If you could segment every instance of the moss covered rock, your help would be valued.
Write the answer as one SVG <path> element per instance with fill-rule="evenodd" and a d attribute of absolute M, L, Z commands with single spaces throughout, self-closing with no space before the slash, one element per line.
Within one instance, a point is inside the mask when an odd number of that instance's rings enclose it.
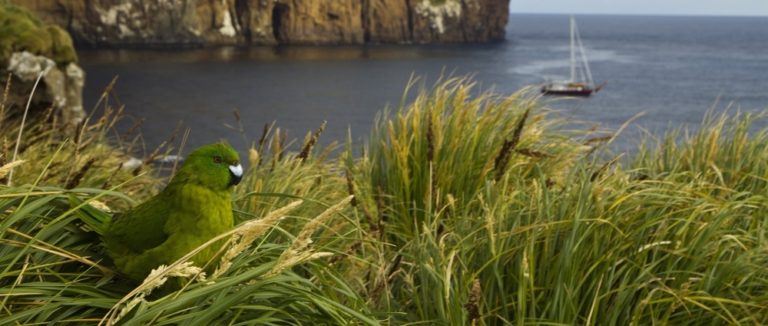
<path fill-rule="evenodd" d="M 37 114 L 53 108 L 60 121 L 64 121 L 66 126 L 75 126 L 81 121 L 84 115 L 82 104 L 82 90 L 84 83 L 84 72 L 76 63 L 77 57 L 70 34 L 58 26 L 46 24 L 28 11 L 10 3 L 6 0 L 0 0 L 0 89 L 4 89 L 6 85 L 10 86 L 9 92 L 3 96 L 2 108 L 5 115 L 0 119 L 20 117 L 26 108 L 26 104 L 30 103 L 30 114 Z M 37 78 L 40 78 L 39 86 L 35 87 Z"/>
<path fill-rule="evenodd" d="M 62 66 L 77 61 L 77 57 L 70 34 L 58 26 L 45 24 L 29 12 L 24 9 L 0 0 L 0 60 L 5 63 L 14 52 L 26 52 L 47 57 Z"/>

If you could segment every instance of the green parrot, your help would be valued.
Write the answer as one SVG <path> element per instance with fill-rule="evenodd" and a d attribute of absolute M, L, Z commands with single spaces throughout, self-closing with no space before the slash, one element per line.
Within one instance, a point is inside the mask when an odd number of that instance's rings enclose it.
<path fill-rule="evenodd" d="M 181 167 L 164 190 L 160 193 L 122 215 L 114 217 L 105 228 L 103 239 L 109 255 L 113 260 L 118 270 L 135 280 L 143 280 L 151 270 L 163 264 L 168 265 L 212 238 L 231 229 L 234 223 L 232 204 L 232 187 L 239 183 L 243 175 L 243 169 L 239 162 L 238 153 L 227 144 L 217 143 L 200 147 L 189 154 Z M 214 257 L 220 246 L 212 245 L 194 256 L 192 260 L 196 266 L 203 267 Z M 216 267 L 211 264 L 209 268 Z"/>

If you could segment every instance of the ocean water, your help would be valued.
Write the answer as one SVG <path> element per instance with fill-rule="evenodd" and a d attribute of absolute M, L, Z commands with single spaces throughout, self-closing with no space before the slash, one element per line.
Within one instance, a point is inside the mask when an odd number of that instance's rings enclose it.
<path fill-rule="evenodd" d="M 168 138 L 179 122 L 191 130 L 190 145 L 195 146 L 223 139 L 242 149 L 259 136 L 264 125 L 273 121 L 292 138 L 299 139 L 324 121 L 328 123 L 321 142 L 345 141 L 349 129 L 355 142 L 365 139 L 378 112 L 398 104 L 408 80 L 417 75 L 430 84 L 443 75 L 472 75 L 482 89 L 493 89 L 496 93 L 507 94 L 529 85 L 537 85 L 547 80 L 564 78 L 569 74 L 568 17 L 563 15 L 532 15 L 512 14 L 505 43 L 478 45 L 404 46 L 387 45 L 328 47 L 233 48 L 162 51 L 140 50 L 81 50 L 81 63 L 87 74 L 85 101 L 87 107 L 92 107 L 106 85 L 117 75 L 116 94 L 130 116 L 144 121 L 142 127 L 146 143 L 153 147 Z M 604 129 L 615 129 L 639 113 L 619 142 L 624 149 L 632 147 L 642 132 L 658 134 L 677 125 L 696 129 L 707 110 L 758 111 L 768 109 L 768 17 L 700 17 L 580 15 L 576 17 L 595 81 L 608 83 L 604 89 L 591 98 L 549 102 L 566 119 L 592 122 Z M 235 125 L 234 109 L 239 110 L 246 137 L 226 125 Z"/>

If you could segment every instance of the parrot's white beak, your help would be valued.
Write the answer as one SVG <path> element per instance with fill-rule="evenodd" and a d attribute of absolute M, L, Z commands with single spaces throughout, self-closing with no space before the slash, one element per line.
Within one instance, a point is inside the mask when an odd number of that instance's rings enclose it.
<path fill-rule="evenodd" d="M 237 164 L 239 165 L 230 165 L 229 168 L 233 175 L 237 177 L 242 177 L 243 173 L 243 169 L 241 164 Z"/>
<path fill-rule="evenodd" d="M 231 165 L 228 167 L 231 174 L 230 185 L 237 185 L 240 181 L 242 179 L 243 173 L 243 169 L 241 164 L 236 164 L 238 165 Z"/>

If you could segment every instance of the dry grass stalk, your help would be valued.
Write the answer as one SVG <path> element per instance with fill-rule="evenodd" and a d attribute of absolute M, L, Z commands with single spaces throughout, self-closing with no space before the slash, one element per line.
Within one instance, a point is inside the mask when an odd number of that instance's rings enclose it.
<path fill-rule="evenodd" d="M 433 124 L 431 111 L 427 118 L 427 132 L 426 136 L 427 140 L 427 157 L 429 172 L 430 186 L 429 193 L 429 197 L 431 205 L 436 206 L 438 205 L 437 201 L 438 195 L 437 190 L 438 184 L 437 175 L 435 172 L 434 160 L 435 152 L 434 126 Z"/>
<path fill-rule="evenodd" d="M 479 308 L 480 300 L 482 296 L 482 291 L 480 281 L 477 277 L 473 281 L 471 290 L 470 291 L 468 301 L 464 306 L 467 311 L 468 317 L 467 315 L 469 325 L 475 325 L 477 320 L 480 316 L 480 312 Z"/>
<path fill-rule="evenodd" d="M 376 192 L 375 196 L 377 213 L 378 213 L 377 230 L 378 230 L 380 239 L 383 239 L 385 231 L 385 228 L 387 220 L 387 215 L 384 214 L 385 208 L 384 197 L 384 193 L 380 185 L 376 187 Z"/>
<path fill-rule="evenodd" d="M 281 134 L 282 135 L 281 131 L 278 126 L 275 130 L 274 136 L 272 138 L 272 162 L 271 171 L 273 171 L 276 167 L 277 162 L 281 160 L 283 153 L 283 143 L 281 139 Z"/>
<path fill-rule="evenodd" d="M 239 109 L 237 109 L 237 108 L 233 110 L 233 114 L 237 122 L 241 122 L 241 118 L 240 114 Z"/>
<path fill-rule="evenodd" d="M 528 281 L 530 278 L 530 265 L 528 257 L 528 253 L 529 252 L 525 251 L 523 253 L 522 264 L 521 268 L 523 269 L 523 277 L 527 279 Z"/>
<path fill-rule="evenodd" d="M 201 282 L 205 282 L 205 274 L 202 269 L 193 265 L 192 262 L 187 261 L 172 267 L 161 265 L 153 269 L 142 284 L 143 288 L 140 292 L 129 301 L 125 305 L 119 312 L 117 312 L 113 319 L 107 320 L 107 325 L 114 325 L 117 323 L 139 304 L 146 301 L 145 298 L 155 289 L 159 288 L 165 284 L 170 277 L 183 277 L 187 278 L 192 277 Z"/>
<path fill-rule="evenodd" d="M 236 229 L 231 241 L 231 245 L 221 257 L 220 264 L 212 275 L 212 279 L 218 278 L 231 267 L 231 261 L 241 253 L 250 247 L 256 238 L 260 237 L 268 230 L 275 226 L 280 220 L 284 218 L 286 214 L 300 205 L 303 201 L 299 200 L 290 203 L 283 207 L 271 212 L 266 216 L 257 220 L 252 220 L 244 223 Z"/>
<path fill-rule="evenodd" d="M 130 135 L 137 132 L 140 129 L 144 122 L 144 119 L 140 119 L 135 121 L 134 122 L 125 132 L 126 135 Z"/>
<path fill-rule="evenodd" d="M 2 122 L 4 122 L 5 118 L 6 109 L 6 105 L 8 98 L 12 81 L 12 73 L 9 72 L 7 77 L 7 81 L 4 89 L 2 102 L 1 100 L 0 103 L 0 127 L 2 126 Z"/>
<path fill-rule="evenodd" d="M 434 159 L 435 152 L 434 128 L 432 120 L 432 116 L 433 115 L 429 114 L 427 119 L 427 132 L 426 136 L 427 142 L 427 161 L 431 163 Z"/>
<path fill-rule="evenodd" d="M 112 92 L 119 76 L 115 76 L 110 82 L 104 89 L 101 94 L 98 100 L 94 106 L 94 108 L 99 108 L 102 103 L 106 103 L 109 99 L 109 95 L 113 93 Z M 92 110 L 91 116 L 93 113 L 97 110 Z M 106 108 L 110 105 L 105 105 Z"/>
<path fill-rule="evenodd" d="M 355 197 L 355 188 L 353 183 L 353 179 L 351 171 L 349 169 L 345 169 L 345 178 L 347 185 L 348 194 L 353 197 L 353 198 L 350 203 L 351 207 L 356 207 L 357 205 L 357 201 Z M 371 222 L 370 220 L 369 223 Z"/>
<path fill-rule="evenodd" d="M 66 183 L 65 187 L 66 189 L 70 189 L 74 188 L 79 185 L 82 179 L 88 171 L 93 165 L 96 161 L 96 158 L 91 158 L 85 163 L 75 176 Z"/>
<path fill-rule="evenodd" d="M 594 172 L 590 178 L 590 181 L 594 181 L 598 179 L 608 168 L 616 163 L 623 155 L 618 155 L 611 160 L 602 165 L 599 169 Z"/>
<path fill-rule="evenodd" d="M 313 241 L 310 237 L 327 222 L 332 217 L 346 207 L 351 201 L 354 196 L 348 196 L 340 202 L 328 208 L 322 213 L 304 225 L 298 236 L 294 239 L 289 248 L 282 253 L 273 269 L 264 276 L 269 277 L 279 274 L 284 270 L 305 261 L 331 256 L 333 253 L 323 252 L 315 253 L 310 246 Z"/>
<path fill-rule="evenodd" d="M 356 241 L 356 242 L 349 246 L 348 247 L 344 255 L 339 255 L 332 257 L 328 262 L 328 266 L 332 266 L 339 262 L 343 259 L 351 256 L 362 247 L 362 241 Z"/>
<path fill-rule="evenodd" d="M 178 127 L 174 131 L 170 139 L 163 142 L 155 148 L 155 149 L 147 158 L 143 160 L 141 164 L 132 171 L 132 174 L 135 176 L 139 175 L 145 166 L 152 162 L 156 159 L 161 155 L 161 150 L 162 150 L 175 139 L 175 135 L 178 131 Z"/>
<path fill-rule="evenodd" d="M 25 124 L 30 106 L 34 95 L 38 85 L 42 77 L 47 71 L 41 71 L 36 80 L 31 91 L 30 95 L 23 114 L 21 123 L 19 129 L 19 131 L 13 156 L 11 161 L 16 161 L 24 129 Z M 7 185 L 12 186 L 13 168 L 11 168 L 8 174 Z"/>
<path fill-rule="evenodd" d="M 178 149 L 176 155 L 179 158 L 183 157 L 182 156 L 183 150 L 188 141 L 191 130 L 192 129 L 188 128 L 185 131 Z M 177 159 L 173 161 L 173 167 L 172 165 L 171 175 L 175 175 L 178 165 L 179 164 L 181 160 Z"/>
<path fill-rule="evenodd" d="M 354 181 L 352 173 L 349 169 L 345 169 L 345 177 L 347 185 L 348 194 L 353 197 L 350 203 L 352 207 L 360 208 L 372 232 L 376 232 L 379 228 L 377 223 L 375 223 L 373 217 L 371 213 L 365 206 L 362 202 L 358 202 L 357 200 L 355 188 Z"/>
<path fill-rule="evenodd" d="M 369 296 L 374 298 L 378 297 L 380 292 L 389 284 L 394 277 L 395 273 L 399 270 L 403 258 L 402 254 L 398 253 L 392 262 L 380 281 L 373 283 L 367 281 L 366 284 L 376 284 L 371 291 Z M 379 273 L 383 272 L 383 270 L 380 270 Z"/>
<path fill-rule="evenodd" d="M 268 123 L 265 123 L 262 133 L 258 141 L 258 150 L 262 150 L 271 131 L 275 123 L 273 122 L 272 124 Z"/>
<path fill-rule="evenodd" d="M 308 157 L 310 152 L 313 147 L 317 142 L 320 136 L 326 127 L 327 121 L 323 121 L 320 127 L 314 131 L 314 133 L 310 136 L 308 138 L 305 142 L 303 147 L 300 153 L 296 158 L 301 162 L 305 162 Z"/>
<path fill-rule="evenodd" d="M 93 267 L 105 274 L 111 274 L 114 272 L 106 267 L 102 266 L 86 257 L 75 254 L 59 247 L 37 239 L 29 235 L 11 228 L 7 228 L 6 232 L 13 234 L 28 240 L 30 242 L 24 242 L 7 239 L 0 239 L 0 243 L 12 246 L 23 248 L 28 246 L 43 251 Z"/>
<path fill-rule="evenodd" d="M 511 139 L 505 140 L 495 160 L 494 169 L 496 173 L 495 176 L 495 180 L 499 181 L 504 174 L 512 151 L 513 151 L 519 142 L 525 123 L 530 112 L 530 108 L 528 108 L 521 117 L 514 131 Z"/>
<path fill-rule="evenodd" d="M 111 207 L 110 207 L 105 203 L 101 201 L 94 199 L 88 200 L 88 204 L 97 209 L 102 211 L 106 213 L 113 213 L 113 211 Z"/>
<path fill-rule="evenodd" d="M 254 148 L 253 147 L 249 149 L 249 150 L 248 156 L 249 162 L 252 167 L 256 167 L 260 166 L 261 162 L 261 158 L 258 151 Z"/>
<path fill-rule="evenodd" d="M 515 152 L 521 155 L 533 158 L 548 158 L 552 157 L 552 155 L 542 152 L 534 150 L 527 148 L 522 148 L 524 149 L 519 149 L 515 150 Z"/>
<path fill-rule="evenodd" d="M 102 185 L 101 188 L 103 189 L 107 189 L 111 187 L 111 182 L 112 180 L 123 167 L 124 162 L 120 162 L 113 171 L 108 177 Z"/>
<path fill-rule="evenodd" d="M 5 178 L 13 168 L 22 164 L 26 162 L 25 160 L 17 160 L 9 163 L 5 164 L 0 167 L 0 179 Z"/>
<path fill-rule="evenodd" d="M 595 143 L 603 143 L 611 140 L 612 138 L 613 140 L 614 135 L 608 135 L 606 136 L 599 136 L 590 138 L 585 141 L 584 142 L 585 145 L 587 145 Z"/>
<path fill-rule="evenodd" d="M 243 125 L 242 120 L 239 109 L 238 108 L 234 108 L 233 112 L 232 112 L 235 120 L 235 124 L 234 126 L 224 122 L 224 126 L 237 132 L 242 138 L 244 142 L 248 142 L 248 137 L 246 133 L 246 130 Z"/>

